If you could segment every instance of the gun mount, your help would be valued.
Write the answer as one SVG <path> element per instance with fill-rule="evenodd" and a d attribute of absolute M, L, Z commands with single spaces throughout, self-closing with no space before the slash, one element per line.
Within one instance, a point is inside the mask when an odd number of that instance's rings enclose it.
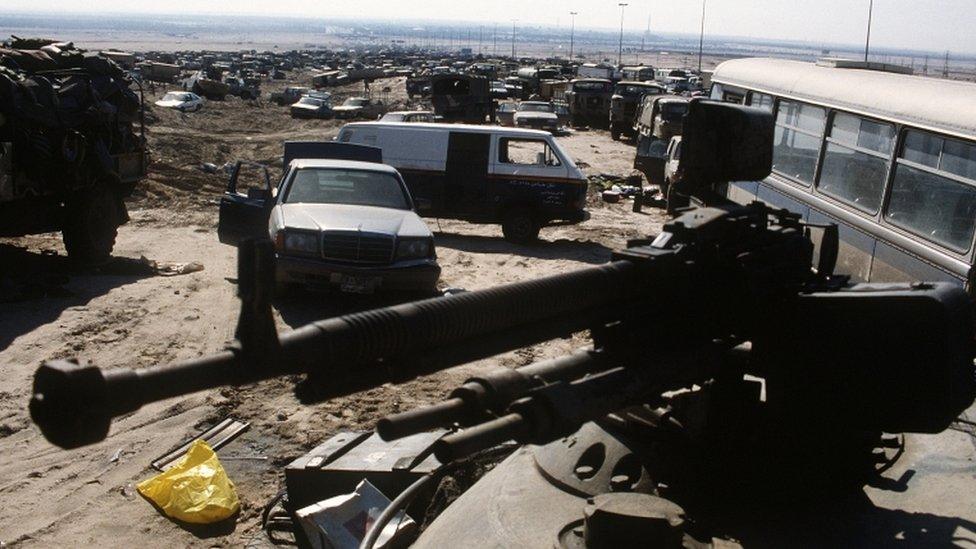
<path fill-rule="evenodd" d="M 665 543 L 684 543 L 680 534 L 613 527 L 635 507 L 682 522 L 682 511 L 655 497 L 664 496 L 714 518 L 716 506 L 733 511 L 734 499 L 707 500 L 716 494 L 762 493 L 781 498 L 861 484 L 880 467 L 875 449 L 896 446 L 883 433 L 942 432 L 973 401 L 972 304 L 964 290 L 948 284 L 853 285 L 834 273 L 837 231 L 825 230 L 816 267 L 810 230 L 795 214 L 758 204 L 691 209 L 665 226 L 661 234 L 617 252 L 608 264 L 530 281 L 346 315 L 277 335 L 270 317 L 273 253 L 269 241 L 247 241 L 240 247 L 239 290 L 242 306 L 236 344 L 220 353 L 163 367 L 109 371 L 65 361 L 46 362 L 37 372 L 30 407 L 33 420 L 51 442 L 68 449 L 104 439 L 113 418 L 153 401 L 224 385 L 249 383 L 282 375 L 306 374 L 305 399 L 324 399 L 410 378 L 588 329 L 594 345 L 573 355 L 512 370 L 496 370 L 468 380 L 442 403 L 384 418 L 376 428 L 388 440 L 436 428 L 451 429 L 433 448 L 443 464 L 510 440 L 529 445 L 517 451 L 433 522 L 418 543 L 429 547 L 449 546 L 463 530 L 472 545 L 597 547 L 626 530 L 644 542 L 660 534 Z M 755 162 L 723 162 L 704 172 L 714 180 L 757 171 Z M 483 519 L 485 513 L 508 517 L 504 533 Z M 601 497 L 623 492 L 643 496 L 636 498 Z M 589 500 L 585 526 L 576 520 Z"/>

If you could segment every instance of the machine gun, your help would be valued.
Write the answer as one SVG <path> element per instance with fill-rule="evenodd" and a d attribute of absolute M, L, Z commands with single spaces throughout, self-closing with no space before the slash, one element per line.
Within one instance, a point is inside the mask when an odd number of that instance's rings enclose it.
<path fill-rule="evenodd" d="M 248 383 L 283 375 L 308 374 L 306 396 L 329 398 L 415 377 L 587 329 L 593 338 L 591 350 L 513 370 L 499 369 L 467 381 L 440 404 L 387 417 L 376 426 L 381 438 L 392 439 L 440 427 L 451 429 L 434 447 L 435 456 L 445 464 L 510 440 L 537 447 L 534 456 L 521 449 L 491 474 L 486 488 L 468 491 L 420 539 L 429 546 L 448 546 L 460 528 L 477 542 L 503 546 L 572 545 L 575 536 L 592 546 L 675 535 L 673 529 L 619 528 L 596 519 L 581 526 L 576 519 L 588 497 L 599 507 L 593 516 L 632 516 L 633 507 L 670 518 L 675 512 L 665 500 L 622 500 L 612 495 L 689 497 L 663 486 L 762 482 L 774 492 L 784 478 L 804 478 L 809 486 L 861 480 L 873 464 L 872 449 L 886 444 L 880 433 L 941 432 L 973 401 L 972 309 L 966 292 L 948 284 L 853 285 L 833 272 L 838 245 L 835 231 L 806 225 L 794 214 L 757 203 L 749 206 L 710 206 L 686 211 L 653 239 L 632 242 L 604 265 L 489 289 L 414 302 L 319 321 L 280 335 L 274 329 L 270 306 L 274 252 L 269 241 L 250 241 L 241 246 L 239 265 L 241 312 L 235 345 L 223 352 L 163 367 L 110 371 L 66 361 L 48 361 L 36 371 L 31 416 L 51 442 L 69 449 L 105 438 L 112 418 L 135 410 L 146 403 L 223 385 Z M 689 144 L 682 162 L 706 163 L 692 171 L 701 185 L 768 175 L 771 161 L 771 117 L 758 109 L 694 100 L 686 124 Z M 501 534 L 483 516 L 503 506 L 493 496 L 526 511 Z M 532 505 L 545 505 L 548 513 L 531 513 Z M 521 493 L 519 501 L 499 495 Z"/>

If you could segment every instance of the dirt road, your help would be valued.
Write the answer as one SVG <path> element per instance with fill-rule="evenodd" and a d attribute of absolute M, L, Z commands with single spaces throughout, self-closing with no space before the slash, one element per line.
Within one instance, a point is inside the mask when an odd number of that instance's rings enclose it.
<path fill-rule="evenodd" d="M 150 135 L 154 162 L 151 175 L 129 205 L 133 220 L 119 231 L 114 263 L 99 270 L 75 271 L 67 264 L 58 234 L 0 241 L 0 262 L 6 271 L 3 280 L 21 299 L 0 304 L 0 485 L 0 543 L 28 546 L 87 545 L 122 547 L 151 546 L 238 546 L 256 534 L 260 508 L 282 485 L 281 466 L 341 429 L 369 428 L 382 415 L 436 400 L 473 370 L 493 365 L 519 366 L 585 345 L 582 335 L 518 351 L 396 386 L 390 385 L 320 405 L 303 407 L 292 394 L 293 380 L 278 380 L 245 387 L 207 392 L 150 405 L 116 422 L 107 441 L 67 453 L 49 445 L 30 422 L 26 409 L 34 368 L 44 359 L 76 357 L 109 368 L 159 365 L 220 350 L 232 337 L 237 316 L 235 250 L 216 241 L 217 201 L 226 175 L 205 173 L 197 167 L 205 161 L 220 165 L 238 158 L 274 163 L 285 139 L 328 139 L 339 130 L 333 121 L 292 121 L 284 107 L 230 100 L 189 115 L 159 110 L 153 114 Z M 517 246 L 503 241 L 499 227 L 430 219 L 443 272 L 441 286 L 477 289 L 561 272 L 604 261 L 628 239 L 657 231 L 663 217 L 655 210 L 635 215 L 628 204 L 607 205 L 594 200 L 589 207 L 593 218 L 582 225 L 544 229 L 539 245 Z M 224 460 L 241 498 L 242 511 L 236 523 L 225 529 L 186 530 L 164 518 L 137 494 L 133 485 L 155 474 L 148 464 L 167 450 L 228 415 L 250 421 L 253 428 L 219 454 L 260 459 Z M 383 299 L 305 294 L 275 302 L 278 328 L 285 329 L 333 315 L 384 304 Z M 561 138 L 576 159 L 589 164 L 588 173 L 629 174 L 634 151 L 630 144 L 613 142 L 605 132 L 585 131 Z M 200 262 L 204 271 L 173 277 L 151 276 L 139 261 L 141 256 L 160 262 Z M 402 81 L 373 84 L 374 89 L 390 88 L 391 97 L 402 91 Z"/>

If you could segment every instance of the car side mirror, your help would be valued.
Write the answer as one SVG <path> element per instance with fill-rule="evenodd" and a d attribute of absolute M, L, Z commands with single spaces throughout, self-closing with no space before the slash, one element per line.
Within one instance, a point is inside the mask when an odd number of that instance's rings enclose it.
<path fill-rule="evenodd" d="M 711 190 L 714 185 L 730 181 L 754 181 L 763 179 L 771 173 L 774 129 L 774 120 L 771 112 L 763 109 L 697 98 L 690 101 L 688 110 L 683 121 L 680 168 L 684 174 L 683 192 L 694 195 Z"/>
<path fill-rule="evenodd" d="M 536 156 L 536 164 L 539 165 L 545 165 L 547 164 L 546 160 L 546 156 L 544 152 L 539 152 Z"/>
<path fill-rule="evenodd" d="M 432 202 L 430 199 L 422 198 L 415 198 L 414 200 L 416 211 L 426 211 L 432 209 Z"/>

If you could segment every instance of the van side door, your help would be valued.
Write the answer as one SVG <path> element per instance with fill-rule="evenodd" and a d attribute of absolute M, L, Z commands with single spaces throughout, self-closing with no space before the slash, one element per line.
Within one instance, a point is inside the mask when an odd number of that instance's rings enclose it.
<path fill-rule="evenodd" d="M 464 132 L 452 131 L 449 137 L 445 173 L 444 198 L 444 209 L 448 215 L 465 217 L 483 215 L 490 207 L 488 199 L 488 174 L 491 134 L 478 132 Z"/>

